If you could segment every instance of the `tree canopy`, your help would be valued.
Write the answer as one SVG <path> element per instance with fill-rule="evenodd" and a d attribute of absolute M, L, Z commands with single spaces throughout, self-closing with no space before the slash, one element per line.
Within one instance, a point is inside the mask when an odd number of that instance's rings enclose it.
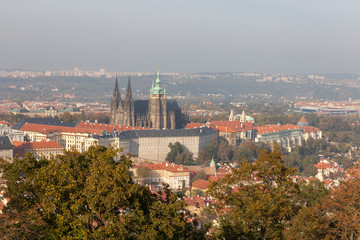
<path fill-rule="evenodd" d="M 149 189 L 133 182 L 129 170 L 132 161 L 126 156 L 122 156 L 119 162 L 113 160 L 117 153 L 116 149 L 99 146 L 92 146 L 86 152 L 80 153 L 75 150 L 69 151 L 50 160 L 42 159 L 38 161 L 30 154 L 26 155 L 23 159 L 15 158 L 13 162 L 3 164 L 4 173 L 3 177 L 7 185 L 5 197 L 10 199 L 0 220 L 0 238 L 5 239 L 203 239 L 203 233 L 197 229 L 197 222 L 185 209 L 185 202 L 167 188 L 162 193 L 152 194 Z"/>
<path fill-rule="evenodd" d="M 296 215 L 300 207 L 293 197 L 299 194 L 299 187 L 292 181 L 291 177 L 296 170 L 285 167 L 280 154 L 277 150 L 270 152 L 264 150 L 260 152 L 258 159 L 251 163 L 247 161 L 239 162 L 239 169 L 234 168 L 232 173 L 216 182 L 212 182 L 208 191 L 211 196 L 215 197 L 222 203 L 217 210 L 220 214 L 220 238 L 229 239 L 282 239 L 287 222 Z"/>
<path fill-rule="evenodd" d="M 177 142 L 173 143 L 169 143 L 169 145 L 168 145 L 170 149 L 169 153 L 167 155 L 165 160 L 168 162 L 178 164 L 189 165 L 194 164 L 194 161 L 191 153 L 187 150 L 184 147 L 181 143 Z"/>

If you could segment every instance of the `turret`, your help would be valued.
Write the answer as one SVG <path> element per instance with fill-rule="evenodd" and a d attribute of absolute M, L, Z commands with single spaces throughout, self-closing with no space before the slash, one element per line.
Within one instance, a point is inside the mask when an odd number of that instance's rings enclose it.
<path fill-rule="evenodd" d="M 229 116 L 229 121 L 234 121 L 234 113 L 232 108 Z"/>

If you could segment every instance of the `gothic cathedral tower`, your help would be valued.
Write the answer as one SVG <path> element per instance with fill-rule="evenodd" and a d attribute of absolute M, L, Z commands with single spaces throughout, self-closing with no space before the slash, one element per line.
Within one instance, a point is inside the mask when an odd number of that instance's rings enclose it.
<path fill-rule="evenodd" d="M 115 88 L 114 86 L 113 96 L 111 100 L 110 111 L 110 115 L 111 117 L 110 122 L 111 124 L 115 124 L 117 120 L 117 111 L 119 107 L 119 105 L 122 105 L 121 101 L 121 97 L 120 92 L 118 88 L 118 80 L 116 75 Z"/>
<path fill-rule="evenodd" d="M 167 119 L 167 113 L 166 94 L 166 90 L 161 87 L 160 77 L 159 70 L 157 72 L 157 78 L 154 85 L 154 82 L 150 91 L 149 107 L 148 110 L 150 121 L 150 127 L 156 129 L 166 129 L 168 128 Z"/>
<path fill-rule="evenodd" d="M 130 77 L 128 79 L 128 85 L 124 101 L 124 107 L 123 105 L 124 110 L 124 114 L 123 125 L 128 126 L 135 126 L 134 100 L 132 96 L 132 92 L 131 88 Z"/>

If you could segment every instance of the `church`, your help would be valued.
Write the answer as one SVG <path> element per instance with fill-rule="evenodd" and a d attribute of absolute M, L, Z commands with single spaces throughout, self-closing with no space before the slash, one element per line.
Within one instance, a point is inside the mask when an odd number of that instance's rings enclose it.
<path fill-rule="evenodd" d="M 186 124 L 186 116 L 181 111 L 181 109 L 178 105 L 176 100 L 166 100 L 166 89 L 161 87 L 160 75 L 158 69 L 156 81 L 152 83 L 152 87 L 150 91 L 150 96 L 149 100 L 134 100 L 132 94 L 130 79 L 129 76 L 128 83 L 124 99 L 122 100 L 118 85 L 118 81 L 116 77 L 110 109 L 111 115 L 110 123 L 115 124 L 128 126 L 145 127 L 156 129 L 178 129 L 183 128 Z"/>

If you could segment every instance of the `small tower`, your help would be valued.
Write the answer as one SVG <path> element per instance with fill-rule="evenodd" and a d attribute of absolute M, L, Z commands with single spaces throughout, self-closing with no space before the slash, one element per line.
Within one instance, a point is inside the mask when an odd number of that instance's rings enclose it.
<path fill-rule="evenodd" d="M 210 164 L 211 169 L 212 168 L 215 168 L 215 162 L 213 157 L 212 160 Z"/>
<path fill-rule="evenodd" d="M 309 124 L 305 118 L 304 115 L 297 124 L 298 125 L 301 127 L 308 126 L 309 126 Z"/>
<path fill-rule="evenodd" d="M 243 110 L 240 118 L 240 122 L 246 122 L 246 118 L 245 111 Z"/>
<path fill-rule="evenodd" d="M 234 121 L 235 120 L 234 117 L 234 113 L 232 108 L 229 116 L 229 121 Z"/>

